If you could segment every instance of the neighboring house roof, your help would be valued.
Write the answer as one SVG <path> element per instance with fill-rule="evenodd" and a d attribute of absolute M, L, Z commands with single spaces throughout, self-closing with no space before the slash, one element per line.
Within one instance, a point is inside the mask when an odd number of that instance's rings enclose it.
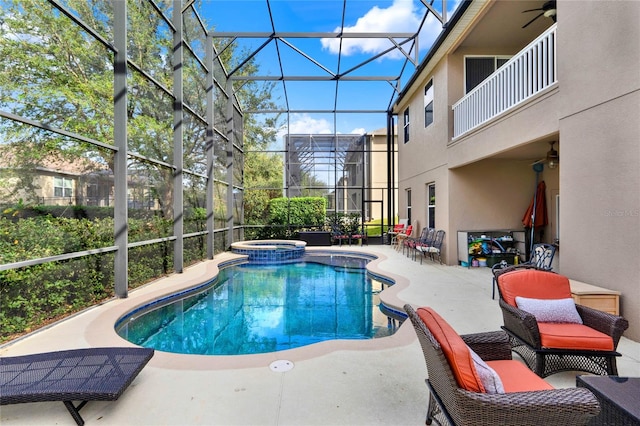
<path fill-rule="evenodd" d="M 66 159 L 46 157 L 36 162 L 35 169 L 44 172 L 70 175 L 71 176 L 80 176 L 95 172 L 104 172 L 109 170 L 107 166 L 85 158 L 75 158 L 72 162 Z M 19 167 L 20 163 L 12 147 L 0 147 L 0 168 L 14 168 Z"/>

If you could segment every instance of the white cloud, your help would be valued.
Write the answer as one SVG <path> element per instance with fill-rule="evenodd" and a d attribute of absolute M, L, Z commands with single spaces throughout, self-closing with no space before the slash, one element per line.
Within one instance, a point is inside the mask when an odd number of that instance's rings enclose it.
<path fill-rule="evenodd" d="M 315 119 L 307 114 L 293 114 L 290 121 L 289 130 L 288 128 L 290 134 L 333 134 L 333 127 L 327 119 Z M 285 126 L 283 135 L 287 130 Z"/>
<path fill-rule="evenodd" d="M 383 33 L 404 32 L 413 33 L 418 29 L 425 9 L 419 0 L 416 5 L 414 0 L 394 0 L 392 5 L 386 8 L 375 6 L 357 20 L 353 26 L 345 26 L 344 32 L 352 32 L 365 33 L 370 32 Z M 342 51 L 343 55 L 365 54 L 374 55 L 394 46 L 389 40 L 383 38 L 361 39 L 355 39 L 343 38 L 342 43 Z M 422 52 L 427 51 L 442 30 L 442 24 L 430 12 L 420 33 L 418 46 Z M 340 40 L 335 38 L 321 39 L 323 49 L 333 54 L 338 54 L 340 47 Z M 391 59 L 405 58 L 397 49 L 384 56 Z M 411 46 L 411 42 L 403 44 L 402 48 L 406 53 Z M 452 12 L 457 6 L 460 0 L 455 0 L 451 6 Z M 333 30 L 339 33 L 340 27 Z M 411 52 L 412 56 L 416 53 Z"/>
<path fill-rule="evenodd" d="M 393 4 L 386 8 L 382 8 L 375 6 L 371 9 L 363 16 L 359 18 L 353 26 L 345 26 L 344 32 L 360 32 L 364 33 L 369 32 L 414 32 L 417 28 L 420 21 L 420 17 L 414 4 L 413 0 L 394 0 Z M 386 49 L 391 46 L 390 41 L 381 38 L 363 39 L 354 39 L 344 38 L 342 44 L 342 52 L 346 55 L 350 55 L 359 53 L 374 54 Z M 340 46 L 339 39 L 321 39 L 323 48 L 334 54 L 338 53 Z M 339 27 L 333 31 L 341 31 Z"/>
<path fill-rule="evenodd" d="M 349 133 L 351 134 L 360 135 L 364 135 L 366 132 L 367 131 L 363 128 L 355 128 Z"/>

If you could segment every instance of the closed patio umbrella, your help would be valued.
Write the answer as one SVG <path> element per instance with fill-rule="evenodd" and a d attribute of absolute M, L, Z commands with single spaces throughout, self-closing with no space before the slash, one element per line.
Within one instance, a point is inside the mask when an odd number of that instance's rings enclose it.
<path fill-rule="evenodd" d="M 531 228 L 531 239 L 530 243 L 531 249 L 534 243 L 534 231 L 536 227 L 545 227 L 548 223 L 548 218 L 545 193 L 546 191 L 546 185 L 544 181 L 540 181 L 537 185 L 535 193 L 523 217 L 522 222 L 525 228 Z"/>

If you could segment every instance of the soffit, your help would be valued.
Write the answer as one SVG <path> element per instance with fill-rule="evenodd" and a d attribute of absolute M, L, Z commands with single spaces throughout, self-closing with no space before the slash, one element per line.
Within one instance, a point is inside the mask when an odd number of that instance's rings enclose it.
<path fill-rule="evenodd" d="M 519 51 L 553 24 L 553 20 L 542 16 L 533 22 L 525 28 L 521 28 L 540 13 L 536 11 L 528 12 L 523 11 L 542 7 L 542 0 L 522 0 L 518 1 L 508 0 L 489 2 L 486 12 L 482 15 L 482 19 L 477 19 L 466 36 L 461 42 L 459 47 L 474 49 L 478 48 L 495 50 L 502 49 Z"/>

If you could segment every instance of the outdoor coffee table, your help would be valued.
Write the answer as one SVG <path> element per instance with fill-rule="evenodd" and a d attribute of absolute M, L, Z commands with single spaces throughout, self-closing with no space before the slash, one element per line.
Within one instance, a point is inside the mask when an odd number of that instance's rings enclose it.
<path fill-rule="evenodd" d="M 592 391 L 600 403 L 601 411 L 599 415 L 590 421 L 589 425 L 609 425 L 613 426 L 640 425 L 640 377 L 630 378 L 615 376 L 595 376 L 581 375 L 576 377 L 576 385 L 579 387 L 584 387 Z"/>

